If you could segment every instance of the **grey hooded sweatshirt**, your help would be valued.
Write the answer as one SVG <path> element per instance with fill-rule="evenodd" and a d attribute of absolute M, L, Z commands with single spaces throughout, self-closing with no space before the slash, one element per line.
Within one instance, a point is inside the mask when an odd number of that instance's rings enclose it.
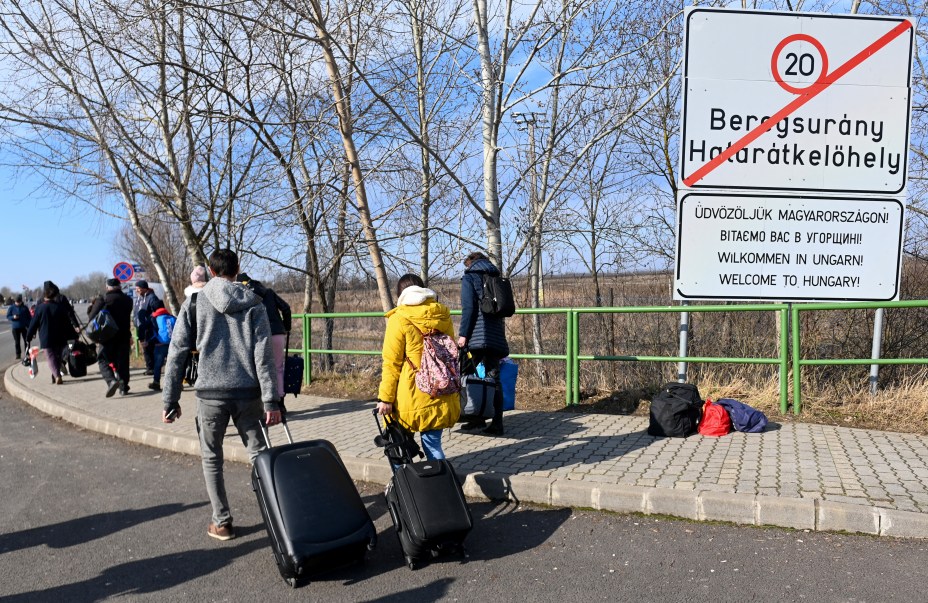
<path fill-rule="evenodd" d="M 199 350 L 198 376 L 195 385 L 196 397 L 209 405 L 210 401 L 256 399 L 260 397 L 266 411 L 278 411 L 276 388 L 276 373 L 270 341 L 270 325 L 262 299 L 242 285 L 222 278 L 213 278 L 199 291 L 196 312 L 196 328 L 194 341 L 190 317 L 190 297 L 184 302 L 178 315 L 171 339 L 162 382 L 164 409 L 169 409 L 179 401 L 182 385 L 183 370 L 189 350 Z"/>

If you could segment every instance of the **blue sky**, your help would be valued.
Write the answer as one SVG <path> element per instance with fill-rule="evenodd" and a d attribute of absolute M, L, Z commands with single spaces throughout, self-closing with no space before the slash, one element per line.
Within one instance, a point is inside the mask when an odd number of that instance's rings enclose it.
<path fill-rule="evenodd" d="M 43 183 L 35 177 L 25 175 L 0 164 L 0 190 L 4 191 L 0 202 L 4 215 L 0 223 L 0 249 L 5 262 L 0 274 L 0 284 L 18 292 L 23 284 L 37 288 L 46 280 L 51 280 L 63 288 L 77 277 L 100 271 L 110 274 L 115 263 L 124 258 L 116 258 L 113 249 L 114 238 L 122 225 L 117 219 L 100 214 L 81 202 L 50 198 L 42 193 Z"/>

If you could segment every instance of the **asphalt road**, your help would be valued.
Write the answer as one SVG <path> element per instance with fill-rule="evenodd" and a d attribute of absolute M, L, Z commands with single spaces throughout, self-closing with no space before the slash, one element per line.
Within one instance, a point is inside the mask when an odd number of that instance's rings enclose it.
<path fill-rule="evenodd" d="M 468 539 L 469 557 L 444 559 L 413 572 L 406 568 L 378 486 L 357 484 L 380 533 L 380 541 L 365 565 L 343 569 L 293 592 L 278 575 L 244 465 L 228 464 L 227 483 L 239 538 L 223 544 L 205 536 L 209 514 L 198 459 L 125 443 L 45 416 L 0 391 L 0 600 L 7 602 L 84 602 L 119 598 L 132 601 L 304 601 L 310 598 L 329 602 L 532 601 L 924 601 L 922 578 L 928 559 L 928 542 L 707 524 L 648 517 L 478 502 L 472 504 L 476 526 Z M 12 361 L 11 338 L 0 329 L 0 367 Z"/>

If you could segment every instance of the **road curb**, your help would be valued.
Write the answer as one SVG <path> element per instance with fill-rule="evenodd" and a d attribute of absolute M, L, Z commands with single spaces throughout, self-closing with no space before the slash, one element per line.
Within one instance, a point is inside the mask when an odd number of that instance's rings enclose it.
<path fill-rule="evenodd" d="M 587 508 L 611 512 L 669 516 L 698 521 L 718 521 L 743 525 L 766 526 L 805 530 L 844 532 L 893 537 L 928 539 L 928 514 L 809 498 L 790 498 L 694 489 L 688 490 L 588 482 L 576 480 L 479 471 L 459 474 L 466 495 L 477 499 L 532 503 L 555 507 Z M 141 427 L 81 410 L 31 390 L 14 375 L 13 365 L 4 373 L 4 384 L 10 394 L 46 414 L 60 418 L 82 428 L 151 447 L 194 456 L 200 455 L 198 438 L 150 427 Z M 386 459 L 376 460 L 343 456 L 342 460 L 354 480 L 386 484 L 392 474 Z M 235 439 L 225 449 L 226 459 L 248 464 L 247 452 Z"/>

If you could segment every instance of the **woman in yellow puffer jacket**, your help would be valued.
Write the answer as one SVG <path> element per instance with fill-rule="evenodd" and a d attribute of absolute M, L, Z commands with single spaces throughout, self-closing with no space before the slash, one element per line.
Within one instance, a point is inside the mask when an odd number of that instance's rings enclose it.
<path fill-rule="evenodd" d="M 417 275 L 407 274 L 400 278 L 397 287 L 397 307 L 386 313 L 387 323 L 382 352 L 382 376 L 379 388 L 377 410 L 380 415 L 392 415 L 406 428 L 421 435 L 422 446 L 428 459 L 445 459 L 441 446 L 441 431 L 453 427 L 460 415 L 460 402 L 458 393 L 433 397 L 419 390 L 415 383 L 415 367 L 419 367 L 423 350 L 423 334 L 435 329 L 454 339 L 454 330 L 448 308 L 437 301 L 435 292 L 424 287 L 423 281 Z"/>

